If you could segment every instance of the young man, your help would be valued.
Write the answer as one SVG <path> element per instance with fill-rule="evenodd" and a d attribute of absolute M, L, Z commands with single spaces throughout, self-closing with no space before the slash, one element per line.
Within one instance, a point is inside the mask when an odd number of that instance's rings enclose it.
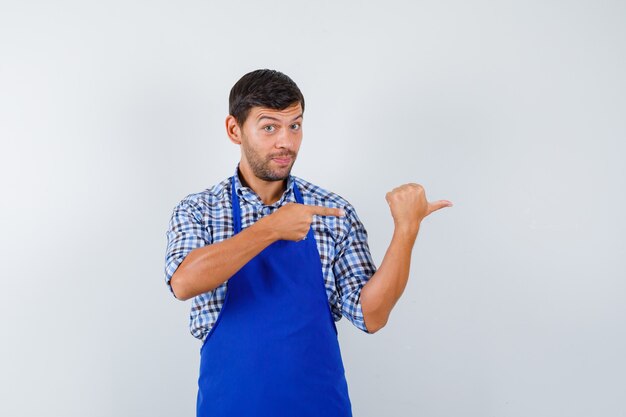
<path fill-rule="evenodd" d="M 452 204 L 446 200 L 428 203 L 422 186 L 412 183 L 395 188 L 386 195 L 395 226 L 392 240 L 379 269 L 373 264 L 367 241 L 367 233 L 354 208 L 342 197 L 291 174 L 301 144 L 304 98 L 296 84 L 284 74 L 271 70 L 257 70 L 244 75 L 231 89 L 226 129 L 229 139 L 241 148 L 241 158 L 233 176 L 201 192 L 188 195 L 175 207 L 169 224 L 165 271 L 166 282 L 175 297 L 182 300 L 193 299 L 190 320 L 191 333 L 202 341 L 200 373 L 198 381 L 197 416 L 352 416 L 335 323 L 344 315 L 358 328 L 367 333 L 374 333 L 384 326 L 408 279 L 411 253 L 422 219 L 432 212 Z"/>

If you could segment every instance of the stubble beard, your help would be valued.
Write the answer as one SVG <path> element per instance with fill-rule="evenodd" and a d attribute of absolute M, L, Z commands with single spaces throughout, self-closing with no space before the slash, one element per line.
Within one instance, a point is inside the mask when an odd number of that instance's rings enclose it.
<path fill-rule="evenodd" d="M 247 146 L 243 146 L 244 153 L 251 169 L 253 173 L 256 177 L 265 181 L 280 181 L 285 180 L 289 176 L 297 155 L 292 152 L 284 152 L 268 155 L 267 159 L 265 160 L 253 149 Z M 282 156 L 289 156 L 292 160 L 288 168 L 278 170 L 274 170 L 269 166 L 272 162 L 272 158 L 280 157 Z"/>

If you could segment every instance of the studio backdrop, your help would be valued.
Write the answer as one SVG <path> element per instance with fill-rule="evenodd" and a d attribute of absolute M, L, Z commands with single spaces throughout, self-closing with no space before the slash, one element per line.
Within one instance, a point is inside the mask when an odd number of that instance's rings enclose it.
<path fill-rule="evenodd" d="M 0 5 L 0 140 L 2 290 L 0 294 L 0 415 L 15 417 L 194 416 L 200 344 L 188 331 L 190 302 L 175 299 L 164 284 L 164 261 L 168 221 L 176 204 L 190 193 L 199 192 L 233 174 L 240 150 L 226 138 L 229 88 L 244 74 L 258 68 L 274 68 L 292 77 L 304 94 L 303 142 L 292 173 L 348 199 L 366 227 L 373 259 L 380 265 L 394 228 L 384 194 L 405 182 L 421 183 L 429 200 L 448 199 L 455 204 L 424 219 L 414 248 L 409 282 L 386 327 L 370 336 L 343 319 L 336 324 L 355 416 L 499 417 L 626 416 L 626 264 L 625 220 L 626 8 L 623 2 L 565 1 L 337 1 L 299 2 L 129 1 L 65 2 L 3 1 Z"/>

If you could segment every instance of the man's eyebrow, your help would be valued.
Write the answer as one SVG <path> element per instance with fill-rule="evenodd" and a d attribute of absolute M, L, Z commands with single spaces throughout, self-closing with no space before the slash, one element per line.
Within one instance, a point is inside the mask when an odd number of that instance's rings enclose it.
<path fill-rule="evenodd" d="M 280 121 L 280 119 L 270 116 L 264 115 L 257 119 L 257 122 L 259 122 L 263 119 L 268 119 L 276 121 Z M 293 121 L 297 120 L 299 118 L 303 118 L 303 113 L 302 113 L 296 117 L 291 121 Z"/>

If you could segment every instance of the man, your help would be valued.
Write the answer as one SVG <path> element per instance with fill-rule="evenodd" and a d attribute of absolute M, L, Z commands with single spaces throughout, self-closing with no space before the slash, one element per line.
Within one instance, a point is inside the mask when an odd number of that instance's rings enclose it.
<path fill-rule="evenodd" d="M 416 184 L 405 184 L 386 194 L 395 226 L 393 237 L 379 270 L 373 263 L 367 242 L 367 233 L 352 206 L 342 197 L 291 174 L 301 144 L 304 98 L 296 84 L 284 74 L 271 70 L 257 70 L 244 75 L 233 87 L 230 93 L 226 129 L 229 139 L 241 148 L 241 158 L 233 176 L 204 191 L 186 196 L 174 209 L 167 233 L 166 282 L 174 296 L 182 300 L 193 299 L 190 320 L 191 333 L 202 341 L 197 403 L 197 416 L 351 416 L 351 406 L 338 342 L 335 322 L 344 315 L 359 329 L 371 334 L 385 326 L 391 310 L 403 292 L 408 278 L 411 253 L 422 219 L 435 210 L 452 205 L 448 200 L 427 203 L 423 188 Z"/>

